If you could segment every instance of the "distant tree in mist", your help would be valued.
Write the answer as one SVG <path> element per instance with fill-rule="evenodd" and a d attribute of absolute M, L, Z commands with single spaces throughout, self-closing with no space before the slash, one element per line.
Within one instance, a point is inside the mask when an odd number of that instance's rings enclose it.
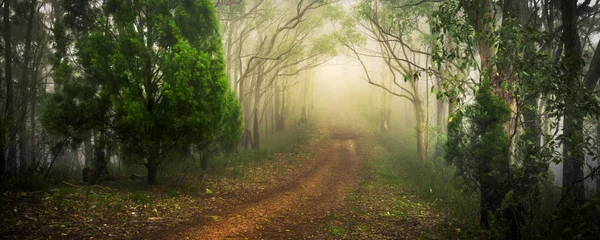
<path fill-rule="evenodd" d="M 431 3 L 426 2 L 417 5 L 401 6 L 401 1 L 359 1 L 353 10 L 353 15 L 348 17 L 347 21 L 342 26 L 337 36 L 352 56 L 359 60 L 366 74 L 366 81 L 370 84 L 380 88 L 392 95 L 410 102 L 414 110 L 414 115 L 417 125 L 416 129 L 418 158 L 424 161 L 428 158 L 428 138 L 427 93 L 430 89 L 425 89 L 430 75 L 438 79 L 445 77 L 440 73 L 428 67 L 431 60 L 433 40 L 430 35 L 426 21 L 432 10 Z M 380 59 L 384 65 L 380 71 L 384 71 L 379 75 L 388 76 L 387 79 L 377 80 L 366 65 L 369 59 Z M 375 43 L 377 50 L 373 49 L 368 43 Z"/>
<path fill-rule="evenodd" d="M 227 71 L 231 79 L 233 87 L 242 105 L 245 127 L 242 139 L 242 147 L 260 148 L 260 126 L 263 122 L 268 129 L 267 121 L 271 121 L 275 127 L 274 131 L 284 130 L 290 103 L 288 90 L 300 80 L 296 78 L 301 73 L 320 66 L 336 53 L 336 42 L 331 34 L 322 33 L 328 21 L 337 19 L 340 11 L 332 4 L 338 1 L 298 0 L 294 1 L 265 0 L 245 1 L 223 1 L 218 4 L 217 12 L 222 24 Z"/>

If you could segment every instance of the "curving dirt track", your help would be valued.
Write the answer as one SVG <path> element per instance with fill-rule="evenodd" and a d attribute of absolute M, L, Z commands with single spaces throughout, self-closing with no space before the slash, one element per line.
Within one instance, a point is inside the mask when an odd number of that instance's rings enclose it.
<path fill-rule="evenodd" d="M 353 134 L 339 133 L 334 133 L 332 137 L 323 139 L 311 149 L 316 153 L 316 163 L 305 166 L 313 168 L 308 173 L 295 179 L 292 184 L 267 194 L 259 199 L 247 201 L 233 208 L 219 216 L 213 216 L 210 220 L 169 236 L 169 239 L 287 239 L 310 238 L 311 234 L 319 231 L 323 224 L 319 222 L 335 210 L 340 208 L 346 195 L 357 187 L 359 179 L 359 159 L 356 152 L 356 142 Z"/>

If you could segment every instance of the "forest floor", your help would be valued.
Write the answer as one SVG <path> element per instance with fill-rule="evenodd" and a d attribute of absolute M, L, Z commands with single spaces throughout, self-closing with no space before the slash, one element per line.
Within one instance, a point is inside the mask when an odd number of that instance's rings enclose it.
<path fill-rule="evenodd" d="M 153 237 L 172 239 L 445 239 L 459 236 L 460 228 L 454 227 L 450 221 L 427 204 L 407 192 L 389 176 L 382 176 L 369 166 L 368 160 L 386 149 L 361 142 L 373 142 L 373 136 L 367 133 L 359 133 L 347 127 L 339 126 L 327 126 L 321 138 L 307 146 L 308 153 L 300 166 L 294 168 L 304 170 L 299 174 L 293 175 L 281 184 L 264 193 L 251 196 L 242 201 L 229 199 L 235 203 L 203 213 L 197 219 Z"/>
<path fill-rule="evenodd" d="M 67 188 L 41 194 L 28 192 L 5 192 L 0 198 L 1 227 L 0 238 L 17 239 L 37 239 L 41 238 L 60 239 L 214 239 L 441 239 L 456 238 L 462 230 L 424 201 L 406 191 L 404 186 L 396 178 L 377 171 L 369 161 L 378 157 L 386 149 L 376 144 L 372 133 L 355 131 L 352 127 L 326 124 L 318 126 L 305 143 L 293 152 L 273 152 L 272 160 L 262 165 L 246 169 L 248 173 L 242 177 L 216 181 L 203 179 L 196 194 L 175 192 L 166 185 L 162 188 L 144 189 L 132 193 L 128 189 L 113 186 L 81 187 Z"/>

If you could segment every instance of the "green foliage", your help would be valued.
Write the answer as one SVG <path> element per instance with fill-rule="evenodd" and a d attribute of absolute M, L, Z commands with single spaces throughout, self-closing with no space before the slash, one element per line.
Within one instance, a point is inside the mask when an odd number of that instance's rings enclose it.
<path fill-rule="evenodd" d="M 545 131 L 539 122 L 542 117 L 537 105 L 540 97 L 546 108 L 545 121 L 553 128 L 558 128 L 558 121 L 563 114 L 550 110 L 563 103 L 560 77 L 561 69 L 548 50 L 556 41 L 555 36 L 522 24 L 515 18 L 493 18 L 494 13 L 499 14 L 489 1 L 472 0 L 450 0 L 443 2 L 433 16 L 432 29 L 438 38 L 432 59 L 441 70 L 450 68 L 448 80 L 443 83 L 443 88 L 438 95 L 459 103 L 457 112 L 450 118 L 446 151 L 446 160 L 457 167 L 457 173 L 470 187 L 471 191 L 480 192 L 482 200 L 482 207 L 492 213 L 490 221 L 482 220 L 494 224 L 495 233 L 502 237 L 511 223 L 502 215 L 508 212 L 528 215 L 527 220 L 510 220 L 520 224 L 521 229 L 532 237 L 542 215 L 541 202 L 551 194 L 542 192 L 546 183 L 549 163 L 562 161 L 561 154 L 556 152 L 559 143 L 554 132 Z M 479 81 L 467 82 L 462 73 L 476 71 L 481 75 Z M 475 96 L 475 103 L 465 106 L 463 102 L 472 92 Z M 489 63 L 484 63 L 481 50 L 490 49 Z M 509 132 L 514 134 L 512 153 Z M 506 103 L 515 104 L 512 112 Z M 509 118 L 517 120 L 509 123 Z"/>
<path fill-rule="evenodd" d="M 331 225 L 329 228 L 329 232 L 336 236 L 343 236 L 349 233 L 349 230 L 347 228 L 340 226 Z"/>
<path fill-rule="evenodd" d="M 234 92 L 230 90 L 225 97 L 225 106 L 223 119 L 220 125 L 220 129 L 217 133 L 216 137 L 216 141 L 220 148 L 226 151 L 232 151 L 237 148 L 238 142 L 244 128 L 243 125 L 243 116 L 241 110 L 241 106 Z"/>
<path fill-rule="evenodd" d="M 99 90 L 97 85 L 78 76 L 74 72 L 74 67 L 70 64 L 66 62 L 61 62 L 53 73 L 55 83 L 59 88 L 58 92 L 49 95 L 43 112 L 41 121 L 44 128 L 52 134 L 62 136 L 69 137 L 73 146 L 74 145 L 81 143 L 87 132 L 104 124 L 101 120 L 107 109 L 106 99 L 95 93 Z"/>
<path fill-rule="evenodd" d="M 55 75 L 58 91 L 51 96 L 43 118 L 44 126 L 56 134 L 81 142 L 81 135 L 91 130 L 98 132 L 101 140 L 110 133 L 116 136 L 111 141 L 116 144 L 115 138 L 119 140 L 122 157 L 130 161 L 146 165 L 149 171 L 149 183 L 153 182 L 156 167 L 176 149 L 194 144 L 200 151 L 217 142 L 224 149 L 232 149 L 241 134 L 241 119 L 240 106 L 230 89 L 225 71 L 219 28 L 212 4 L 209 0 L 187 0 L 175 2 L 164 1 L 138 1 L 134 2 L 108 1 L 97 10 L 104 14 L 96 16 L 95 23 L 76 43 L 78 57 L 75 63 L 66 62 L 60 63 Z M 83 66 L 83 72 L 76 71 L 73 65 Z"/>
<path fill-rule="evenodd" d="M 444 70 L 446 77 L 443 81 L 443 88 L 439 89 L 438 98 L 446 98 L 455 103 L 460 102 L 468 91 L 468 87 L 465 81 L 469 71 L 479 68 L 477 60 L 475 59 L 476 49 L 476 33 L 473 27 L 467 23 L 466 19 L 462 17 L 456 17 L 464 14 L 458 1 L 454 0 L 442 2 L 437 11 L 432 12 L 431 27 L 432 33 L 437 39 L 437 44 L 434 45 L 432 53 L 432 60 L 435 64 L 437 69 Z"/>
<path fill-rule="evenodd" d="M 377 137 L 373 140 L 359 140 L 358 154 L 365 157 L 365 161 L 370 172 L 377 176 L 375 183 L 368 183 L 374 179 L 369 179 L 363 187 L 373 187 L 373 185 L 380 185 L 386 187 L 393 186 L 403 197 L 394 202 L 394 208 L 388 211 L 392 216 L 409 217 L 416 211 L 422 211 L 424 206 L 431 207 L 448 219 L 452 220 L 453 227 L 445 230 L 443 234 L 447 234 L 446 239 L 467 239 L 478 238 L 472 235 L 477 231 L 478 223 L 477 218 L 473 217 L 479 212 L 477 194 L 467 190 L 465 183 L 461 178 L 457 177 L 455 168 L 435 159 L 428 161 L 419 161 L 413 141 L 415 141 L 411 134 L 401 129 L 397 129 Z M 439 224 L 440 228 L 444 228 L 443 224 Z M 378 127 L 374 124 L 373 128 Z"/>
<path fill-rule="evenodd" d="M 388 35 L 394 40 L 398 35 L 402 40 L 402 44 L 415 45 L 422 45 L 427 46 L 431 45 L 436 41 L 432 41 L 431 35 L 427 34 L 427 30 L 420 29 L 431 14 L 434 7 L 432 3 L 420 1 L 417 5 L 417 1 L 391 0 L 384 0 L 379 2 L 377 13 L 373 10 L 374 5 L 373 1 L 360 1 L 353 9 L 356 20 L 366 22 L 367 26 L 373 25 L 369 22 L 375 20 L 378 26 L 370 26 L 376 29 L 380 29 L 382 33 Z M 416 31 L 419 31 L 418 37 L 412 37 Z M 355 28 L 356 24 L 351 27 Z"/>
<path fill-rule="evenodd" d="M 466 107 L 464 112 L 456 112 L 448 126 L 448 138 L 446 152 L 446 160 L 457 167 L 459 174 L 464 174 L 465 181 L 477 184 L 473 179 L 480 179 L 485 175 L 490 174 L 494 171 L 499 171 L 503 172 L 507 170 L 509 158 L 509 139 L 502 126 L 509 120 L 510 113 L 510 109 L 506 103 L 501 99 L 492 94 L 489 84 L 484 83 L 479 89 L 475 98 L 475 103 Z"/>
<path fill-rule="evenodd" d="M 510 169 L 510 140 L 504 129 L 504 124 L 509 120 L 510 108 L 504 100 L 492 94 L 489 84 L 486 80 L 477 91 L 474 103 L 465 107 L 464 112 L 457 112 L 448 127 L 448 138 L 445 159 L 456 168 L 456 172 L 474 192 L 479 192 L 482 199 L 482 210 L 481 221 L 484 226 L 488 226 L 489 222 L 503 218 L 502 211 L 496 212 L 501 208 L 501 204 L 509 190 L 511 180 Z M 487 211 L 495 213 L 492 218 L 488 218 Z"/>
<path fill-rule="evenodd" d="M 130 193 L 127 197 L 128 200 L 137 204 L 139 204 L 143 205 L 151 203 L 150 199 L 149 198 L 146 193 L 142 192 L 132 192 L 134 193 Z"/>

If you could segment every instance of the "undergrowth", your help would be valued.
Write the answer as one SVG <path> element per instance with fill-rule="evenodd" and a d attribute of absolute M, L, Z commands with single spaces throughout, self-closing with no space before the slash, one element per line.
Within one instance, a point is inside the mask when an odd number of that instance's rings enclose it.
<path fill-rule="evenodd" d="M 364 156 L 369 156 L 366 160 L 367 168 L 372 174 L 376 175 L 378 180 L 377 184 L 396 186 L 404 192 L 415 195 L 421 205 L 431 207 L 446 217 L 447 222 L 456 227 L 448 229 L 448 237 L 471 238 L 482 235 L 478 230 L 478 219 L 479 209 L 478 204 L 479 196 L 474 193 L 470 193 L 462 188 L 460 180 L 454 176 L 454 169 L 441 159 L 433 157 L 427 161 L 419 161 L 417 155 L 415 137 L 406 132 L 394 131 L 386 133 L 375 132 L 375 135 L 366 139 L 359 139 L 359 144 L 364 145 L 358 149 L 365 151 L 371 151 L 371 153 L 358 153 Z"/>
<path fill-rule="evenodd" d="M 30 236 L 51 236 L 57 238 L 87 238 L 91 237 L 112 238 L 130 238 L 144 234 L 145 226 L 153 226 L 173 224 L 193 217 L 201 208 L 211 205 L 217 205 L 223 200 L 217 196 L 234 193 L 247 197 L 240 187 L 245 187 L 247 192 L 258 192 L 257 188 L 262 187 L 256 182 L 268 178 L 273 178 L 272 174 L 285 174 L 284 169 L 294 170 L 294 164 L 299 164 L 298 155 L 313 137 L 315 126 L 313 122 L 265 137 L 260 149 L 241 151 L 212 158 L 207 172 L 200 171 L 200 160 L 184 159 L 160 166 L 157 185 L 148 187 L 144 179 L 130 179 L 126 176 L 132 174 L 145 175 L 145 169 L 141 166 L 134 166 L 113 164 L 108 166 L 113 180 L 105 180 L 96 186 L 81 182 L 74 177 L 57 178 L 73 169 L 67 171 L 57 168 L 52 180 L 46 180 L 39 173 L 29 180 L 15 179 L 10 188 L 4 188 L 0 197 L 0 213 L 3 217 L 0 221 L 0 235 L 18 237 L 25 231 Z M 38 227 L 40 222 L 45 222 L 44 228 Z"/>
<path fill-rule="evenodd" d="M 460 231 L 457 227 L 450 235 L 454 236 L 457 231 L 461 239 L 471 239 L 475 238 L 494 239 L 494 232 L 480 229 L 479 224 L 479 197 L 478 193 L 470 191 L 455 174 L 455 168 L 447 164 L 443 158 L 443 136 L 435 137 L 436 133 L 430 140 L 429 160 L 419 162 L 416 151 L 415 136 L 401 129 L 396 129 L 383 133 L 377 130 L 373 130 L 374 136 L 368 139 L 375 139 L 371 142 L 361 139 L 360 144 L 366 145 L 358 149 L 378 149 L 379 155 L 363 154 L 370 157 L 367 162 L 367 168 L 379 177 L 381 184 L 400 186 L 405 190 L 417 196 L 421 201 L 447 216 L 449 221 L 460 226 Z M 569 236 L 581 237 L 586 233 L 594 230 L 596 222 L 580 221 L 588 215 L 593 215 L 600 210 L 596 210 L 592 200 L 583 205 L 589 208 L 583 214 L 572 216 L 572 220 L 560 219 L 556 206 L 560 196 L 560 189 L 548 180 L 539 185 L 541 195 L 529 197 L 525 203 L 525 224 L 521 228 L 522 239 L 560 239 Z"/>

